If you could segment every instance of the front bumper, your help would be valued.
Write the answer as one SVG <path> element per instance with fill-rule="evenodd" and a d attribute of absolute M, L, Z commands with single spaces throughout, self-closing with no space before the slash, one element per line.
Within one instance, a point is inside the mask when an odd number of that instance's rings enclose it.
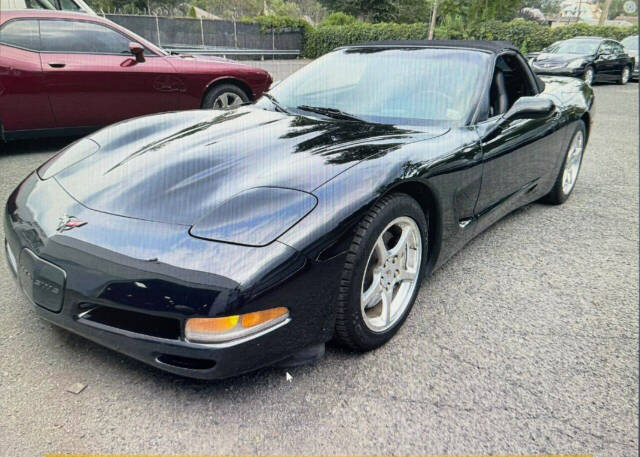
<path fill-rule="evenodd" d="M 333 305 L 343 258 L 339 256 L 325 262 L 313 261 L 286 245 L 275 242 L 261 249 L 200 240 L 188 236 L 186 228 L 113 216 L 87 209 L 70 198 L 53 179 L 43 181 L 32 173 L 9 198 L 4 219 L 7 257 L 14 257 L 16 278 L 38 315 L 55 324 L 93 341 L 166 371 L 194 378 L 213 379 L 230 377 L 284 360 L 303 349 L 331 339 L 334 317 Z M 184 323 L 190 317 L 212 317 L 250 312 L 285 305 L 290 311 L 289 319 L 265 331 L 242 340 L 213 344 L 190 343 L 184 336 Z M 67 231 L 58 231 L 58 219 L 63 213 L 88 222 L 85 226 Z M 27 260 L 50 265 L 64 272 L 64 280 L 59 276 L 44 277 Z M 50 304 L 56 301 L 51 289 L 58 287 L 62 295 L 59 309 Z"/>

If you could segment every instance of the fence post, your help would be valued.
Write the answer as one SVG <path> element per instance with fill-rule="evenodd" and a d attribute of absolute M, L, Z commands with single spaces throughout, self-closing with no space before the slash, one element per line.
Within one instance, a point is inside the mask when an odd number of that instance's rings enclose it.
<path fill-rule="evenodd" d="M 234 17 L 233 21 L 234 33 L 234 40 L 235 48 L 238 48 L 237 28 L 236 21 Z"/>
<path fill-rule="evenodd" d="M 205 46 L 204 32 L 203 27 L 203 19 L 204 18 L 200 17 L 201 34 L 201 38 L 203 49 Z"/>
<path fill-rule="evenodd" d="M 155 19 L 156 29 L 157 34 L 158 46 L 161 46 L 161 43 L 159 25 L 158 17 L 159 16 L 155 15 Z"/>

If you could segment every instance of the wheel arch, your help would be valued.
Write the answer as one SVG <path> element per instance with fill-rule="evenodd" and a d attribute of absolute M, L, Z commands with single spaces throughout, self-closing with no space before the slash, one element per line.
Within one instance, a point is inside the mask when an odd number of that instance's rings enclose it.
<path fill-rule="evenodd" d="M 206 97 L 207 93 L 216 87 L 225 84 L 231 84 L 237 86 L 245 92 L 250 101 L 254 101 L 254 95 L 249 85 L 240 79 L 230 76 L 223 76 L 212 81 L 208 84 L 202 94 L 201 99 L 201 107 L 203 107 L 204 98 Z"/>
<path fill-rule="evenodd" d="M 380 199 L 392 193 L 404 193 L 415 199 L 421 207 L 428 221 L 428 251 L 427 256 L 426 273 L 429 274 L 433 269 L 440 253 L 442 241 L 442 211 L 440 203 L 436 193 L 429 185 L 421 181 L 411 180 L 396 184 L 387 189 L 380 197 Z"/>

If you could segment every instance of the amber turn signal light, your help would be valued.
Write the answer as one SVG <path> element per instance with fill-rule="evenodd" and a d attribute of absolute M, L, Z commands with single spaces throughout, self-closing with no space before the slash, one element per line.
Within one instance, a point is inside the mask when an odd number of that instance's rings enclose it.
<path fill-rule="evenodd" d="M 278 307 L 265 310 L 240 315 L 236 315 L 214 318 L 194 318 L 188 319 L 185 325 L 185 335 L 188 340 L 194 342 L 209 343 L 224 342 L 245 337 L 254 334 L 272 327 L 286 320 L 289 315 L 288 309 L 284 307 Z"/>

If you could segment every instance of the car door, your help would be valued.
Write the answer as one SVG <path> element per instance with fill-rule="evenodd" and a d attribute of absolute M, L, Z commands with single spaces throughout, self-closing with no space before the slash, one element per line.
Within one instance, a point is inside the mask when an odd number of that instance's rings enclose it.
<path fill-rule="evenodd" d="M 53 114 L 44 87 L 43 73 L 38 52 L 40 41 L 37 19 L 15 19 L 5 22 L 0 29 L 0 122 L 6 131 L 53 128 L 54 124 Z"/>
<path fill-rule="evenodd" d="M 595 65 L 596 74 L 600 77 L 607 79 L 611 79 L 616 73 L 617 64 L 616 63 L 617 57 L 611 41 L 606 40 L 602 42 L 598 50 Z"/>
<path fill-rule="evenodd" d="M 501 118 L 520 96 L 548 97 L 538 94 L 537 84 L 530 70 L 519 55 L 509 54 L 498 58 L 491 89 L 489 93 L 489 106 L 494 108 L 487 119 L 478 123 L 476 127 L 481 140 L 483 169 L 482 184 L 474 212 L 478 217 L 491 214 L 489 224 L 498 219 L 507 212 L 518 206 L 525 194 L 532 191 L 547 179 L 556 163 L 559 152 L 560 142 L 557 136 L 557 114 L 553 114 L 544 119 L 518 119 L 503 124 Z"/>
<path fill-rule="evenodd" d="M 132 40 L 118 31 L 101 23 L 79 20 L 43 20 L 39 22 L 43 47 L 41 57 L 45 84 L 57 124 L 61 127 L 84 126 L 100 126 L 137 116 L 171 110 L 176 104 L 176 92 L 172 85 L 174 68 L 162 57 L 146 49 L 144 62 L 137 62 L 128 47 Z"/>
<path fill-rule="evenodd" d="M 628 65 L 629 60 L 629 56 L 622 45 L 618 42 L 612 41 L 612 46 L 614 50 L 616 57 L 615 63 L 616 67 L 615 72 L 615 77 L 621 74 L 625 66 Z"/>

